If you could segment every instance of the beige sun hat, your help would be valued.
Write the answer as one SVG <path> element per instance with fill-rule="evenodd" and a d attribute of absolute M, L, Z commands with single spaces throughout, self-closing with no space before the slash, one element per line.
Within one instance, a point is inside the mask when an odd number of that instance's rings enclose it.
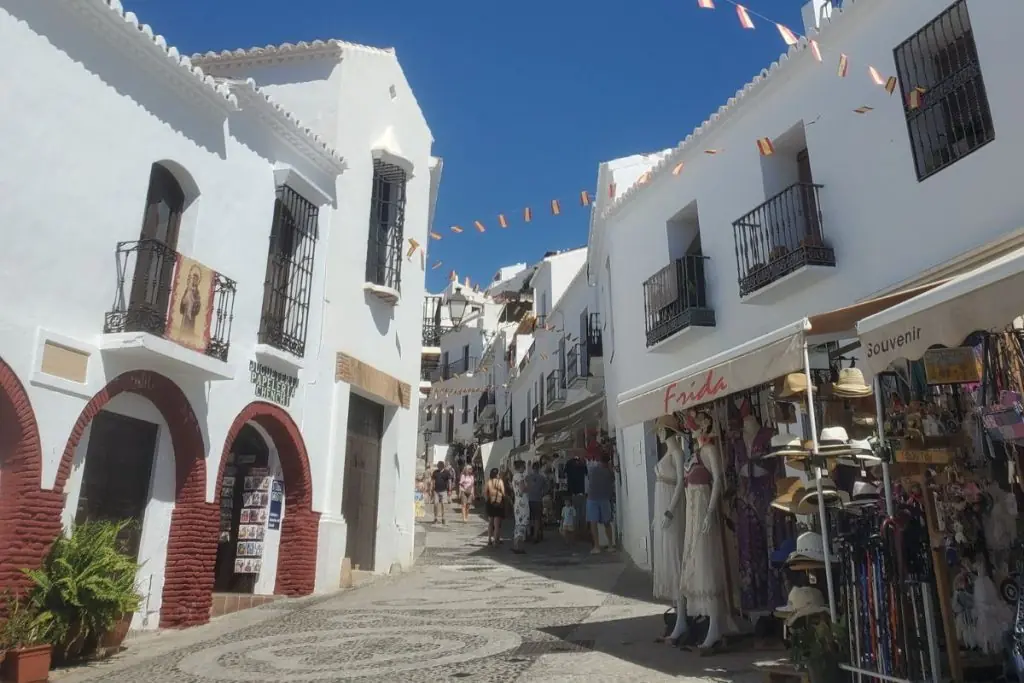
<path fill-rule="evenodd" d="M 873 395 L 873 391 L 872 387 L 866 383 L 862 371 L 858 368 L 853 367 L 840 370 L 838 380 L 832 385 L 833 395 L 840 397 L 856 398 Z"/>
<path fill-rule="evenodd" d="M 799 457 L 807 456 L 807 452 L 800 437 L 796 435 L 788 434 L 776 434 L 771 440 L 768 456 Z"/>
<path fill-rule="evenodd" d="M 807 376 L 803 373 L 790 373 L 780 380 L 778 382 L 775 389 L 775 398 L 781 400 L 799 398 L 806 396 L 807 386 Z"/>
<path fill-rule="evenodd" d="M 826 604 L 823 594 L 816 588 L 809 586 L 805 587 L 796 587 L 790 590 L 787 600 L 787 604 L 774 610 L 775 616 L 784 619 L 787 625 L 791 625 L 798 620 L 809 616 L 828 613 L 829 609 Z"/>
<path fill-rule="evenodd" d="M 813 480 L 806 483 L 803 495 L 797 499 L 794 510 L 796 514 L 807 515 L 815 515 L 819 513 L 817 483 Z M 845 491 L 837 489 L 833 480 L 824 476 L 821 480 L 822 488 L 822 496 L 826 504 L 837 502 L 845 504 L 849 502 L 849 494 Z"/>
<path fill-rule="evenodd" d="M 656 428 L 663 428 L 676 433 L 682 433 L 686 431 L 678 417 L 673 414 L 668 414 L 662 416 L 657 419 L 655 424 Z"/>

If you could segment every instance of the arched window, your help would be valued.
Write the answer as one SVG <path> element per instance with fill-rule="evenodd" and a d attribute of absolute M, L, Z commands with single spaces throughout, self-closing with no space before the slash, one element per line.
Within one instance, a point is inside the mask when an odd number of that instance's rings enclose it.
<path fill-rule="evenodd" d="M 170 171 L 159 163 L 152 164 L 141 235 L 141 239 L 156 239 L 173 249 L 176 249 L 180 221 L 185 205 L 185 194 L 177 180 Z"/>
<path fill-rule="evenodd" d="M 185 204 L 185 194 L 175 176 L 163 165 L 154 162 L 151 169 L 142 226 L 136 250 L 136 261 L 133 276 L 130 306 L 131 313 L 127 331 L 146 331 L 162 336 L 166 322 L 165 317 L 169 302 L 172 279 L 177 257 L 176 250 L 180 223 Z"/>

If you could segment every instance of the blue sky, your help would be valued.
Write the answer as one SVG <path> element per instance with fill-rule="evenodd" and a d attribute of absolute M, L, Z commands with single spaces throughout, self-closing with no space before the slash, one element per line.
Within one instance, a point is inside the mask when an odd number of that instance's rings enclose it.
<path fill-rule="evenodd" d="M 428 271 L 428 289 L 442 289 L 451 268 L 477 282 L 488 282 L 500 265 L 535 261 L 546 251 L 585 245 L 589 213 L 580 207 L 578 193 L 593 188 L 599 161 L 674 146 L 748 80 L 785 49 L 774 27 L 755 16 L 756 30 L 742 30 L 733 7 L 721 0 L 716 11 L 699 10 L 696 0 L 639 0 L 632 2 L 565 0 L 496 2 L 376 0 L 122 0 L 126 6 L 185 53 L 332 37 L 395 49 L 435 136 L 434 153 L 446 159 L 434 227 L 444 238 L 430 244 L 430 261 L 443 260 L 443 267 Z M 748 0 L 745 6 L 801 32 L 800 7 L 804 0 Z M 546 208 L 553 197 L 562 200 L 563 214 L 554 218 Z M 528 226 L 521 223 L 522 206 L 533 206 L 535 219 Z M 497 226 L 497 213 L 508 213 L 512 224 L 504 231 Z M 480 234 L 471 227 L 476 218 L 484 222 L 488 232 Z M 448 231 L 453 223 L 466 228 L 460 236 Z"/>

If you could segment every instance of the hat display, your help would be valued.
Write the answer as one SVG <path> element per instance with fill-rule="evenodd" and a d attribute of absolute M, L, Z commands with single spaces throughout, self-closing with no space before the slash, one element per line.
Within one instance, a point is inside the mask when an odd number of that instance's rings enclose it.
<path fill-rule="evenodd" d="M 766 456 L 802 457 L 808 454 L 800 437 L 796 435 L 786 434 L 778 434 L 772 437 L 770 447 Z"/>
<path fill-rule="evenodd" d="M 873 395 L 873 390 L 871 386 L 866 383 L 862 371 L 855 367 L 840 369 L 838 380 L 831 386 L 834 396 L 855 398 Z"/>
<path fill-rule="evenodd" d="M 806 484 L 799 478 L 794 478 L 779 479 L 777 486 L 778 495 L 771 501 L 771 506 L 788 513 L 794 513 L 795 501 L 804 495 L 804 488 Z"/>
<path fill-rule="evenodd" d="M 852 506 L 868 506 L 876 504 L 880 502 L 879 489 L 876 484 L 868 481 L 859 480 L 853 483 L 851 499 L 849 505 Z"/>
<path fill-rule="evenodd" d="M 789 373 L 776 385 L 775 398 L 780 400 L 799 398 L 806 395 L 807 389 L 807 378 L 805 373 Z"/>
<path fill-rule="evenodd" d="M 786 561 L 787 566 L 799 561 L 807 561 L 823 563 L 825 561 L 824 548 L 822 537 L 819 533 L 807 531 L 799 535 L 796 542 L 796 548 L 789 556 Z M 834 563 L 837 558 L 831 558 Z"/>
<path fill-rule="evenodd" d="M 806 484 L 804 494 L 796 500 L 795 514 L 810 515 L 818 513 L 818 492 L 816 482 L 812 481 Z M 826 503 L 838 501 L 842 503 L 849 502 L 849 493 L 837 489 L 835 484 L 830 478 L 824 477 L 821 479 L 822 495 Z"/>
<path fill-rule="evenodd" d="M 865 468 L 878 466 L 882 464 L 882 459 L 875 455 L 869 440 L 851 440 L 849 444 L 849 451 L 843 453 L 844 457 L 838 458 L 837 463 L 842 465 Z"/>
<path fill-rule="evenodd" d="M 825 566 L 824 562 L 820 562 L 808 560 L 799 560 L 788 564 L 787 567 L 790 571 L 814 571 L 823 570 Z"/>
<path fill-rule="evenodd" d="M 848 435 L 844 427 L 837 426 L 823 428 L 818 439 L 818 448 L 819 452 L 830 455 L 835 455 L 834 451 L 845 451 L 849 450 L 850 442 Z"/>
<path fill-rule="evenodd" d="M 678 417 L 673 414 L 667 414 L 658 418 L 655 423 L 656 428 L 663 428 L 676 433 L 683 433 L 686 431 L 682 423 Z"/>
<path fill-rule="evenodd" d="M 791 625 L 798 620 L 809 616 L 828 613 L 829 609 L 826 604 L 823 594 L 815 587 L 796 587 L 791 589 L 787 600 L 787 604 L 775 610 L 775 616 L 785 619 L 787 625 Z"/>

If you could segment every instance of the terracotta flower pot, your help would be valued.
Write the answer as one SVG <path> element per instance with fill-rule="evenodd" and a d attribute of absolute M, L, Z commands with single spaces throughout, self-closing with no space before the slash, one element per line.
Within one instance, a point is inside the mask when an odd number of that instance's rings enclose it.
<path fill-rule="evenodd" d="M 118 652 L 127 636 L 130 628 L 133 616 L 132 614 L 126 614 L 121 617 L 112 627 L 101 635 L 99 639 L 97 654 L 101 657 L 108 657 Z"/>
<path fill-rule="evenodd" d="M 8 651 L 3 663 L 3 680 L 9 683 L 43 683 L 48 680 L 51 661 L 52 646 L 48 644 L 11 650 Z"/>

